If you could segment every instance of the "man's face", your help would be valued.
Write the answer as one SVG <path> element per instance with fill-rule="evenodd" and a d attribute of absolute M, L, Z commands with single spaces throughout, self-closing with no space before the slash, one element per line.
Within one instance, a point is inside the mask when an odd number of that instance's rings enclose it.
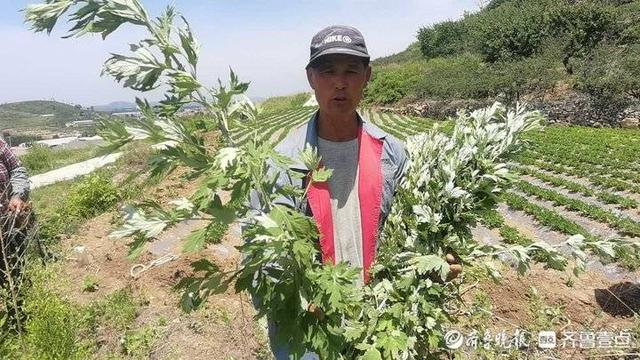
<path fill-rule="evenodd" d="M 340 54 L 326 55 L 319 59 L 317 64 L 307 70 L 307 75 L 310 85 L 315 92 L 315 95 L 321 110 L 329 114 L 342 115 L 350 114 L 356 109 L 362 98 L 363 91 L 371 75 L 371 67 L 363 63 L 361 58 L 355 56 Z"/>

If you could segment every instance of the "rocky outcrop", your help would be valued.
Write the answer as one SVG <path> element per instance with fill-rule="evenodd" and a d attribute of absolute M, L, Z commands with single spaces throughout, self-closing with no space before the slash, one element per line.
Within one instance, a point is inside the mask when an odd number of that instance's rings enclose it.
<path fill-rule="evenodd" d="M 625 118 L 620 122 L 620 126 L 623 128 L 632 129 L 640 128 L 640 119 L 638 118 Z"/>
<path fill-rule="evenodd" d="M 613 127 L 636 128 L 640 127 L 639 123 L 640 117 L 640 103 L 617 101 L 602 101 L 585 94 L 575 92 L 556 100 L 547 98 L 530 101 L 528 104 L 530 108 L 542 111 L 550 123 L 570 124 L 597 127 Z M 493 103 L 494 99 L 459 99 L 457 100 L 424 100 L 394 107 L 381 107 L 379 110 L 438 119 L 444 119 L 455 116 L 458 109 L 472 110 L 488 106 Z"/>

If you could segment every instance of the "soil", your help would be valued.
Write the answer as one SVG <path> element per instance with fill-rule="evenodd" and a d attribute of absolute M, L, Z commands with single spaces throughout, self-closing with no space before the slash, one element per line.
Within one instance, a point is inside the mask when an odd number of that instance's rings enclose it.
<path fill-rule="evenodd" d="M 127 240 L 112 240 L 107 235 L 117 227 L 112 223 L 120 215 L 115 211 L 97 217 L 86 222 L 76 234 L 65 240 L 63 244 L 65 256 L 63 274 L 70 284 L 71 295 L 80 304 L 86 304 L 105 297 L 120 289 L 129 289 L 141 303 L 133 329 L 148 325 L 156 326 L 161 334 L 155 345 L 150 357 L 156 359 L 251 359 L 262 358 L 267 351 L 265 332 L 253 318 L 255 311 L 246 294 L 235 294 L 232 288 L 224 293 L 211 296 L 204 307 L 192 313 L 184 313 L 180 308 L 181 291 L 174 291 L 174 286 L 182 279 L 192 274 L 191 262 L 204 258 L 212 261 L 224 271 L 235 270 L 240 256 L 234 247 L 240 243 L 239 232 L 231 227 L 219 244 L 209 246 L 198 254 L 181 254 L 178 236 L 164 244 L 164 253 L 179 255 L 176 259 L 146 270 L 137 279 L 131 275 L 130 270 L 134 264 L 148 264 L 162 255 L 152 252 L 163 239 L 149 245 L 146 251 L 134 261 L 127 260 L 128 247 Z M 179 171 L 148 192 L 161 203 L 192 193 L 196 184 L 183 182 Z M 120 333 L 104 328 L 99 335 L 100 348 L 96 356 L 100 358 L 120 351 Z M 98 280 L 97 290 L 93 292 L 84 291 L 83 281 L 89 274 Z M 200 221 L 182 225 L 180 232 L 185 235 L 203 225 Z M 166 319 L 167 325 L 157 326 L 159 319 Z"/>
<path fill-rule="evenodd" d="M 63 242 L 64 260 L 64 276 L 69 282 L 71 295 L 79 304 L 86 304 L 105 297 L 119 289 L 130 289 L 141 302 L 133 329 L 148 325 L 156 326 L 161 334 L 149 356 L 154 359 L 246 359 L 269 358 L 269 350 L 264 330 L 254 319 L 255 311 L 246 294 L 237 295 L 231 290 L 211 297 L 202 309 L 188 314 L 181 311 L 179 306 L 181 294 L 172 289 L 180 280 L 192 274 L 191 263 L 203 257 L 217 264 L 223 270 L 234 270 L 238 264 L 239 252 L 233 247 L 241 243 L 237 226 L 232 226 L 219 244 L 209 246 L 199 254 L 181 254 L 178 240 L 191 230 L 199 228 L 203 223 L 193 222 L 179 225 L 177 230 L 167 231 L 134 262 L 127 260 L 128 247 L 125 240 L 113 240 L 108 238 L 119 215 L 114 211 L 89 220 L 77 233 Z M 496 284 L 488 280 L 481 280 L 463 296 L 466 310 L 470 308 L 475 296 L 482 290 L 490 299 L 492 314 L 487 324 L 492 330 L 526 328 L 536 322 L 536 315 L 530 311 L 531 303 L 530 288 L 535 287 L 545 305 L 562 309 L 558 322 L 552 324 L 553 330 L 596 331 L 618 331 L 638 326 L 632 315 L 640 311 L 639 272 L 617 274 L 614 279 L 607 275 L 607 268 L 597 263 L 591 263 L 586 274 L 574 280 L 572 286 L 567 285 L 569 275 L 535 266 L 525 277 L 519 277 L 512 271 L 503 271 L 504 280 L 502 284 Z M 543 240 L 553 244 L 565 240 L 565 236 L 538 226 L 531 217 L 503 206 L 499 208 L 508 225 L 519 227 L 521 232 L 535 240 Z M 177 171 L 159 185 L 149 190 L 147 194 L 162 203 L 192 193 L 197 184 L 182 179 L 181 172 Z M 101 329 L 98 359 L 120 351 L 120 333 L 107 329 Z M 147 264 L 165 254 L 176 254 L 178 258 L 147 270 L 137 278 L 131 277 L 130 270 L 135 263 Z M 501 239 L 497 231 L 479 227 L 473 233 L 483 241 L 491 243 Z M 84 291 L 83 281 L 90 274 L 99 280 L 97 290 L 93 292 Z M 587 358 L 588 352 L 567 351 L 555 354 L 558 358 L 575 359 Z M 583 224 L 599 232 L 613 233 L 607 226 L 582 218 Z M 563 215 L 573 220 L 577 215 L 561 209 Z M 161 318 L 166 320 L 166 326 L 157 325 Z M 551 204 L 536 201 L 547 208 Z"/>

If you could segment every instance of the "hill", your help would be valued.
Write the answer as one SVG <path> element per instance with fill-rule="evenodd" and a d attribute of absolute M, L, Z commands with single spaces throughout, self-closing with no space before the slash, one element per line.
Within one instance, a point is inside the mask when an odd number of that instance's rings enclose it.
<path fill-rule="evenodd" d="M 497 99 L 506 102 L 557 97 L 558 88 L 591 98 L 596 107 L 602 104 L 620 104 L 623 108 L 640 101 L 640 11 L 640 0 L 603 1 L 589 0 L 576 1 L 564 0 L 493 0 L 479 12 L 467 14 L 459 20 L 449 20 L 418 29 L 417 41 L 410 45 L 405 51 L 373 61 L 374 73 L 366 92 L 366 101 L 370 104 L 401 104 L 424 100 Z"/>
<path fill-rule="evenodd" d="M 96 105 L 92 107 L 95 111 L 106 112 L 115 112 L 132 111 L 136 111 L 137 107 L 135 103 L 124 101 L 115 101 L 105 105 Z"/>
<path fill-rule="evenodd" d="M 94 119 L 98 114 L 97 112 L 85 109 L 78 105 L 71 105 L 55 101 L 37 100 L 0 104 L 0 130 L 13 129 L 38 128 L 64 128 L 66 123 L 72 121 Z"/>

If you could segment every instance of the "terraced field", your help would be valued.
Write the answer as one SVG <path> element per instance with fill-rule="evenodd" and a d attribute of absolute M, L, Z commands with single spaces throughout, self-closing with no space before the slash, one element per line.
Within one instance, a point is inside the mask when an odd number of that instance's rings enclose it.
<path fill-rule="evenodd" d="M 640 240 L 640 130 L 600 129 L 576 127 L 548 127 L 543 131 L 528 135 L 530 147 L 511 162 L 512 169 L 520 175 L 520 179 L 512 190 L 503 196 L 503 204 L 496 210 L 482 215 L 482 227 L 499 234 L 499 238 L 493 240 L 526 245 L 539 239 L 552 243 L 565 238 L 569 235 L 580 234 L 593 240 L 623 237 Z M 232 136 L 239 143 L 254 135 L 264 139 L 269 138 L 276 142 L 282 140 L 290 130 L 304 123 L 316 108 L 301 108 L 263 118 L 257 126 L 236 126 L 232 128 Z M 385 131 L 403 140 L 410 136 L 429 130 L 436 124 L 435 120 L 365 110 L 360 112 L 372 122 Z M 615 278 L 627 272 L 614 266 L 608 268 L 608 275 Z M 634 259 L 624 259 L 625 268 L 635 269 L 639 264 Z M 440 130 L 447 132 L 452 129 L 452 124 L 444 122 L 438 125 Z"/>

